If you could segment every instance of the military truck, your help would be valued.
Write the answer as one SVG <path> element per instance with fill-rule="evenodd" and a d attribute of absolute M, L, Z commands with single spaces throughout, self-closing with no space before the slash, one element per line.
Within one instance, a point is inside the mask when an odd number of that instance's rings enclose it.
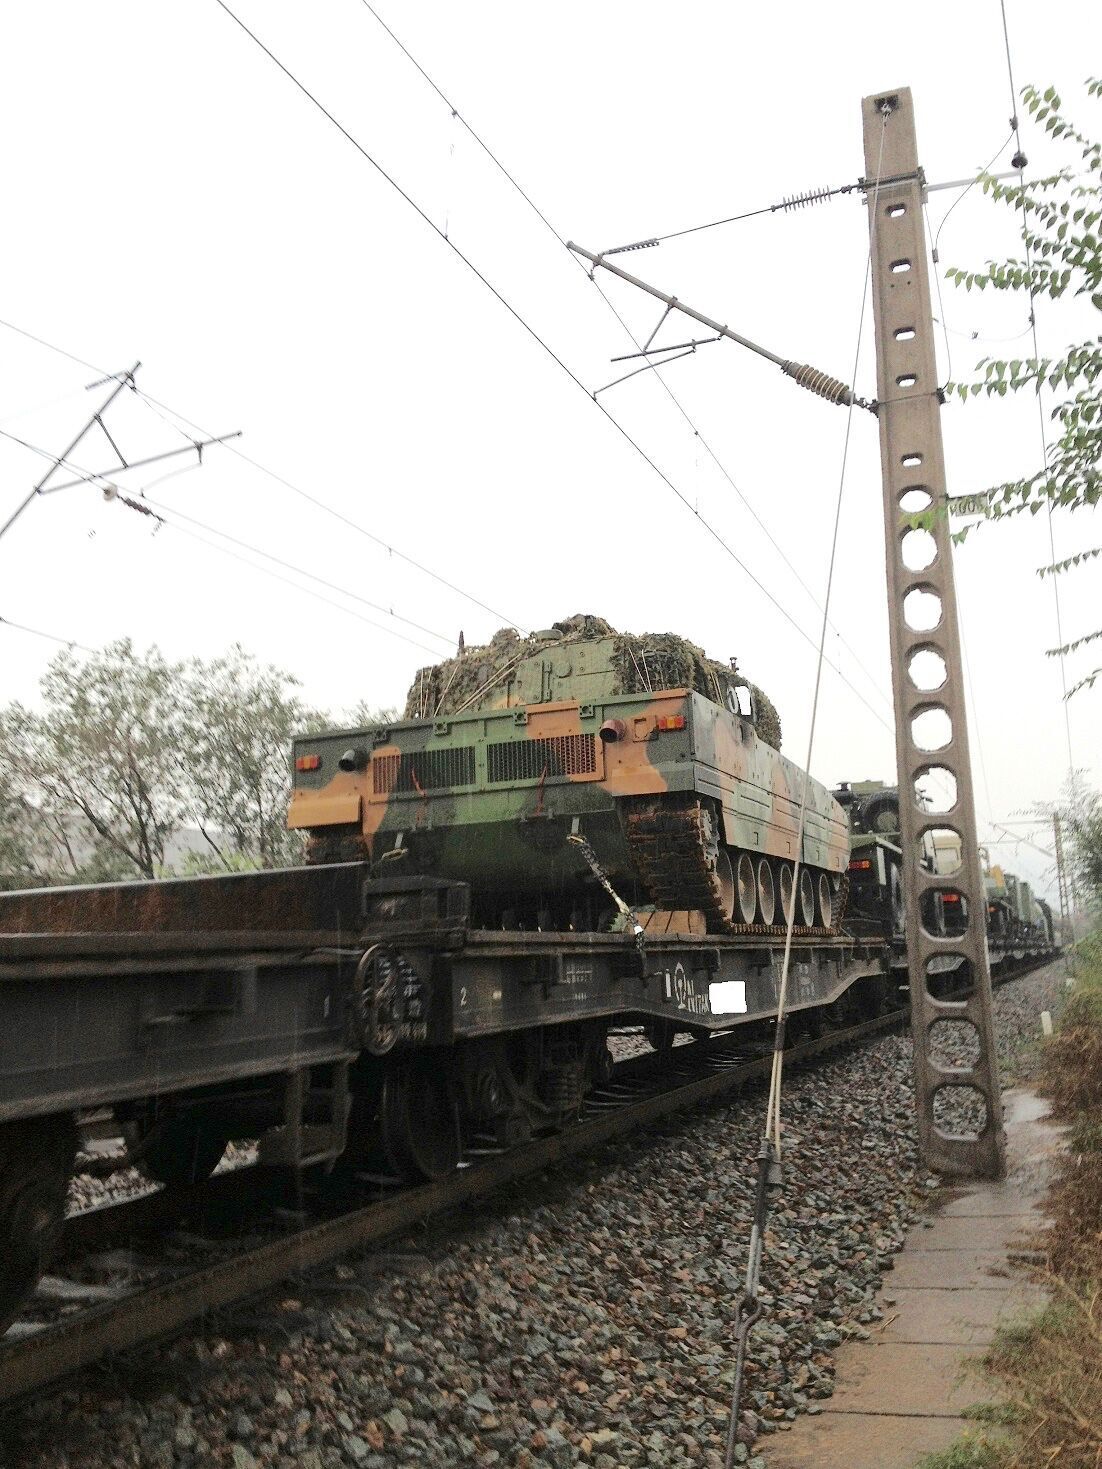
<path fill-rule="evenodd" d="M 401 720 L 373 727 L 337 730 L 296 740 L 289 825 L 308 833 L 311 861 L 369 859 L 376 868 L 470 882 L 481 921 L 507 927 L 594 928 L 609 921 L 607 883 L 621 899 L 665 912 L 704 913 L 710 932 L 783 927 L 794 900 L 799 929 L 838 930 L 841 882 L 849 856 L 846 816 L 824 785 L 809 780 L 800 877 L 793 875 L 804 773 L 780 752 L 781 725 L 771 702 L 730 663 L 724 666 L 675 634 L 621 635 L 601 618 L 580 615 L 528 636 L 504 629 L 490 644 L 418 671 Z"/>
<path fill-rule="evenodd" d="M 833 795 L 847 813 L 850 827 L 850 851 L 848 874 L 847 927 L 858 935 L 881 935 L 902 941 L 904 908 L 902 882 L 898 788 L 877 780 L 842 782 Z"/>

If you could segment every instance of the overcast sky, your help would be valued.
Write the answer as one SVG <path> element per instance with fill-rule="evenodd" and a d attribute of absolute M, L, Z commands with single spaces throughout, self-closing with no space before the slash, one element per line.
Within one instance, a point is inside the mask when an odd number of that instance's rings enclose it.
<path fill-rule="evenodd" d="M 600 400 L 678 487 L 685 505 L 486 287 L 215 3 L 42 3 L 7 8 L 0 68 L 5 160 L 0 316 L 93 366 L 88 367 L 0 327 L 0 429 L 59 454 L 111 388 L 85 385 L 142 360 L 137 383 L 172 411 L 163 418 L 126 393 L 105 420 L 128 460 L 180 446 L 175 414 L 216 435 L 242 429 L 239 449 L 347 519 L 341 521 L 224 448 L 207 450 L 202 468 L 162 479 L 194 455 L 114 478 L 166 507 L 163 528 L 88 485 L 40 498 L 0 544 L 0 616 L 93 648 L 125 635 L 175 656 L 217 654 L 234 641 L 293 672 L 317 705 L 399 704 L 416 668 L 509 622 L 529 630 L 582 610 L 634 631 L 676 630 L 740 665 L 778 704 L 792 757 L 805 752 L 815 652 L 701 522 L 708 522 L 812 640 L 824 584 L 846 416 L 728 342 L 670 366 L 666 379 L 731 479 L 726 478 L 651 373 L 609 390 Z M 921 158 L 931 181 L 968 177 L 1007 140 L 1010 103 L 997 0 L 947 4 L 636 5 L 379 3 L 379 12 L 560 233 L 595 250 L 715 219 L 861 175 L 861 96 L 906 84 L 914 90 Z M 634 349 L 596 289 L 358 0 L 234 2 L 237 10 L 591 390 L 632 367 L 609 359 Z M 1068 767 L 1051 585 L 1034 574 L 1049 557 L 1045 516 L 981 531 L 957 552 L 958 592 L 974 697 L 972 737 L 981 832 L 1057 794 Z M 854 196 L 690 235 L 624 258 L 625 266 L 780 353 L 849 377 L 868 242 L 864 209 Z M 894 777 L 878 442 L 872 418 L 855 421 L 832 617 L 827 674 L 812 767 L 822 781 Z M 1102 56 L 1102 10 L 1091 0 L 1057 0 L 1043 9 L 1007 0 L 1018 84 L 1054 82 L 1097 137 L 1102 115 L 1081 87 Z M 1040 453 L 1036 407 L 1027 398 L 944 410 L 950 491 L 965 492 L 1035 468 Z M 984 353 L 1028 354 L 1024 302 L 944 288 L 952 373 L 964 377 Z M 942 268 L 1015 252 L 1014 218 L 972 193 L 940 235 Z M 47 640 L 0 626 L 1 697 L 31 701 L 53 648 Z M 0 439 L 0 516 L 6 517 L 48 465 L 31 451 Z M 1074 762 L 1099 779 L 1102 687 L 1071 704 Z M 1067 638 L 1100 625 L 1099 575 L 1085 570 L 1062 585 Z M 1042 349 L 1097 331 L 1081 307 L 1040 303 Z M 649 334 L 661 308 L 612 281 L 608 293 L 636 333 Z M 1089 516 L 1055 518 L 1058 557 L 1098 543 Z M 1037 851 L 1004 843 L 991 852 L 1036 881 L 1050 864 Z M 116 462 L 98 429 L 72 457 L 87 470 Z M 1030 169 L 1065 161 L 1025 126 Z M 217 530 L 333 584 L 330 588 L 223 540 Z M 857 388 L 873 394 L 872 337 L 865 341 Z M 931 195 L 934 230 L 957 195 Z M 1088 650 L 1068 663 L 1069 680 L 1093 667 Z M 691 336 L 685 321 L 664 328 L 667 342 Z"/>

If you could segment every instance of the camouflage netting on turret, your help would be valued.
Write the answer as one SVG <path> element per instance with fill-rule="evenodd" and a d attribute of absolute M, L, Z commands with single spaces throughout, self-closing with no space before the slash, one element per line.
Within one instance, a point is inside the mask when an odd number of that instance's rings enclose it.
<path fill-rule="evenodd" d="M 732 678 L 732 668 L 707 657 L 699 647 L 674 634 L 620 634 L 603 618 L 579 613 L 552 625 L 564 644 L 610 637 L 615 639 L 612 661 L 618 694 L 637 694 L 672 688 L 690 688 L 717 702 L 724 703 L 721 678 Z M 409 690 L 403 718 L 419 719 L 459 713 L 475 707 L 488 698 L 521 661 L 548 648 L 545 634 L 522 638 L 513 628 L 500 629 L 487 645 L 465 648 L 463 655 L 420 669 Z M 750 688 L 755 702 L 758 733 L 765 742 L 780 749 L 782 728 L 777 710 L 763 691 L 736 672 L 735 681 Z"/>
<path fill-rule="evenodd" d="M 617 636 L 614 659 L 618 677 L 618 693 L 633 694 L 668 688 L 688 687 L 717 702 L 723 703 L 722 684 L 717 687 L 716 678 L 732 678 L 733 669 L 707 657 L 699 647 L 672 633 L 638 635 L 626 634 Z M 734 671 L 734 681 L 750 688 L 755 702 L 757 727 L 762 739 L 775 748 L 781 747 L 781 727 L 778 712 L 766 694 L 742 675 Z"/>

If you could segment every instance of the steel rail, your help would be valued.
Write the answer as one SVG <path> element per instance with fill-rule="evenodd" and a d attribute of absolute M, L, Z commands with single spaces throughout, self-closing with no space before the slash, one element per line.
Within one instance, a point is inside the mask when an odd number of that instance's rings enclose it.
<path fill-rule="evenodd" d="M 111 1354 L 165 1339 L 211 1311 L 232 1306 L 359 1247 L 378 1242 L 575 1155 L 589 1151 L 668 1114 L 715 1099 L 770 1074 L 772 1050 L 746 1061 L 732 1060 L 710 1073 L 669 1087 L 462 1170 L 440 1182 L 412 1186 L 390 1198 L 365 1205 L 169 1281 L 130 1294 L 32 1334 L 0 1338 L 0 1403 L 21 1398 Z M 897 1010 L 786 1048 L 787 1064 L 809 1060 L 905 1024 L 906 1009 Z M 107 1218 L 82 1226 L 79 1215 L 66 1226 L 70 1240 L 104 1241 Z M 244 1184 L 232 1172 L 213 1180 L 220 1190 L 240 1190 Z M 134 1205 L 156 1219 L 159 1205 L 144 1197 Z M 676 1070 L 679 1061 L 678 1048 L 663 1060 Z M 711 1056 L 722 1061 L 722 1050 L 710 1046 Z M 1003 979 L 1020 978 L 1033 964 Z M 88 1212 L 107 1216 L 111 1209 Z"/>
<path fill-rule="evenodd" d="M 233 1305 L 360 1246 L 378 1242 L 433 1216 L 439 1215 L 665 1115 L 721 1095 L 768 1073 L 771 1053 L 654 1094 L 456 1173 L 444 1181 L 410 1187 L 391 1198 L 370 1204 L 225 1259 L 178 1278 L 98 1306 L 63 1323 L 29 1335 L 0 1340 L 0 1402 L 21 1397 L 106 1356 L 167 1337 L 208 1312 Z M 789 1049 L 790 1060 L 808 1059 L 903 1023 L 903 1012 L 894 1012 Z"/>

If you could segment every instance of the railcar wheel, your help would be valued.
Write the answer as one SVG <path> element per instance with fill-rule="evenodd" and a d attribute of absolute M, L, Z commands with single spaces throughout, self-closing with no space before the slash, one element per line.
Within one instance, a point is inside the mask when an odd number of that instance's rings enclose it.
<path fill-rule="evenodd" d="M 76 1149 L 76 1131 L 70 1117 L 33 1119 L 9 1123 L 0 1128 L 0 1334 L 7 1328 L 23 1302 L 30 1296 L 59 1239 L 64 1222 L 68 1184 Z"/>
<path fill-rule="evenodd" d="M 799 880 L 798 911 L 798 922 L 808 928 L 813 927 L 815 915 L 815 897 L 814 884 L 810 871 L 805 867 L 801 867 Z"/>
<path fill-rule="evenodd" d="M 736 884 L 736 906 L 735 917 L 739 923 L 748 925 L 754 922 L 758 904 L 757 883 L 753 861 L 748 854 L 743 853 L 738 856 L 735 870 Z"/>
<path fill-rule="evenodd" d="M 820 873 L 817 883 L 818 920 L 820 925 L 829 930 L 833 924 L 834 908 L 833 895 L 831 881 L 826 873 Z"/>
<path fill-rule="evenodd" d="M 384 1079 L 379 1110 L 381 1140 L 388 1163 L 399 1176 L 413 1180 L 439 1181 L 454 1172 L 462 1158 L 458 1108 L 452 1078 L 445 1067 L 427 1057 L 420 1057 L 392 1068 Z"/>
<path fill-rule="evenodd" d="M 782 921 L 786 923 L 790 920 L 792 912 L 794 893 L 794 885 L 792 865 L 782 860 L 778 865 L 778 888 L 779 904 Z"/>
<path fill-rule="evenodd" d="M 775 886 L 772 869 L 768 859 L 762 857 L 757 864 L 757 890 L 759 919 L 763 925 L 770 926 L 774 923 L 776 906 Z"/>
<path fill-rule="evenodd" d="M 181 1113 L 151 1124 L 140 1122 L 127 1129 L 128 1142 L 136 1151 L 140 1150 L 139 1167 L 149 1178 L 167 1187 L 185 1187 L 204 1181 L 212 1175 L 224 1155 L 229 1139 L 225 1133 L 206 1120 Z"/>

